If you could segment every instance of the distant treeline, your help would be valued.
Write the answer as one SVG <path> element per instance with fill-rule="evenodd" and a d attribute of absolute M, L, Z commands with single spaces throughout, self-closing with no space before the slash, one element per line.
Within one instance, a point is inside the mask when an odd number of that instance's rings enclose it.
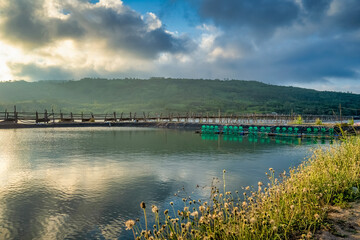
<path fill-rule="evenodd" d="M 339 106 L 341 104 L 342 115 L 360 115 L 360 94 L 355 94 L 313 90 L 300 88 L 271 85 L 255 81 L 231 80 L 223 81 L 219 80 L 152 78 L 146 80 L 140 79 L 114 79 L 86 78 L 78 81 L 45 81 L 33 82 L 17 81 L 0 83 L 0 112 L 6 109 L 11 110 L 15 104 L 18 111 L 52 110 L 67 112 L 88 112 L 103 113 L 116 111 L 117 112 L 186 113 L 184 112 L 209 113 L 232 113 L 236 114 L 251 113 L 308 114 L 316 114 L 339 115 Z"/>

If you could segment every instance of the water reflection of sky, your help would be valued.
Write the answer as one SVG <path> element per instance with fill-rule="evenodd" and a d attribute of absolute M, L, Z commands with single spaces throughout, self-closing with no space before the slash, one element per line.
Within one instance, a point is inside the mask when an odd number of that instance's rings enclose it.
<path fill-rule="evenodd" d="M 222 169 L 227 169 L 227 185 L 230 190 L 240 189 L 241 186 L 252 185 L 261 180 L 265 180 L 265 171 L 271 167 L 280 171 L 297 164 L 305 157 L 309 149 L 315 145 L 307 144 L 298 145 L 298 140 L 280 140 L 277 145 L 277 139 L 247 138 L 225 139 L 221 136 L 207 139 L 192 132 L 153 129 L 99 128 L 86 128 L 82 129 L 40 129 L 0 130 L 0 238 L 27 239 L 101 238 L 106 239 L 122 239 L 131 238 L 130 232 L 124 230 L 124 220 L 141 217 L 139 202 L 144 201 L 150 206 L 154 203 L 163 210 L 169 207 L 169 201 L 181 202 L 180 198 L 173 196 L 178 190 L 185 189 L 180 195 L 190 195 L 196 198 L 207 198 L 213 177 L 222 177 Z"/>

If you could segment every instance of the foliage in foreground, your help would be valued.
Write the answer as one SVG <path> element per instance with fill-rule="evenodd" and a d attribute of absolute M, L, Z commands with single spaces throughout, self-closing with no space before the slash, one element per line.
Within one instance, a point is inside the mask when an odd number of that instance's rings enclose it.
<path fill-rule="evenodd" d="M 133 231 L 135 238 L 140 239 L 290 239 L 294 237 L 310 238 L 326 217 L 327 208 L 328 204 L 346 204 L 346 202 L 360 197 L 358 189 L 360 184 L 360 137 L 345 139 L 341 144 L 324 149 L 315 150 L 313 156 L 296 168 L 290 170 L 289 174 L 282 173 L 280 180 L 276 178 L 274 170 L 270 168 L 268 174 L 270 181 L 266 187 L 260 182 L 255 190 L 246 187 L 242 197 L 237 193 L 226 192 L 225 175 L 224 170 L 224 187 L 221 191 L 217 188 L 212 188 L 212 199 L 210 203 L 184 199 L 184 209 L 176 213 L 174 208 L 160 212 L 156 206 L 151 207 L 155 218 L 155 224 L 152 230 L 132 220 L 126 222 L 127 229 Z M 145 203 L 140 203 L 144 212 L 146 225 L 146 214 Z"/>

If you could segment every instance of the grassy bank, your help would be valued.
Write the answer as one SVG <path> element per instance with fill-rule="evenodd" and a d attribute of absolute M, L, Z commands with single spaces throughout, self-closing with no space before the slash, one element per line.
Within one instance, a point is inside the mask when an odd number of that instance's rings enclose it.
<path fill-rule="evenodd" d="M 360 137 L 352 137 L 326 149 L 319 149 L 315 150 L 312 157 L 296 168 L 291 169 L 289 173 L 284 172 L 279 174 L 270 168 L 267 174 L 270 180 L 268 184 L 259 183 L 255 188 L 246 187 L 243 194 L 226 192 L 225 170 L 223 178 L 223 185 L 221 189 L 212 187 L 212 197 L 210 202 L 192 201 L 184 199 L 184 209 L 177 212 L 173 211 L 171 203 L 168 210 L 159 211 L 156 206 L 145 208 L 145 203 L 140 204 L 145 214 L 151 211 L 155 218 L 155 225 L 151 227 L 142 225 L 135 221 L 129 220 L 126 224 L 128 229 L 134 231 L 134 237 L 141 239 L 274 239 L 311 238 L 314 233 L 324 222 L 327 212 L 327 206 L 334 204 L 346 206 L 347 202 L 360 197 L 359 191 L 360 179 Z"/>

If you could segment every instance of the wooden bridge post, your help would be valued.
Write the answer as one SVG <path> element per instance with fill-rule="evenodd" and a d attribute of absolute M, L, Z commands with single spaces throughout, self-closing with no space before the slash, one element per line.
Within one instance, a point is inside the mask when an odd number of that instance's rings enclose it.
<path fill-rule="evenodd" d="M 144 122 L 146 122 L 147 121 L 146 117 L 146 113 L 144 111 L 143 114 Z"/>
<path fill-rule="evenodd" d="M 120 121 L 120 123 L 123 119 L 123 112 L 121 112 Z"/>
<path fill-rule="evenodd" d="M 17 123 L 18 121 L 18 114 L 16 110 L 16 105 L 14 105 L 14 122 Z"/>
<path fill-rule="evenodd" d="M 136 121 L 136 111 L 134 114 L 134 121 Z"/>
<path fill-rule="evenodd" d="M 39 123 L 38 112 L 36 111 L 35 115 L 36 113 L 36 123 Z"/>
<path fill-rule="evenodd" d="M 114 121 L 117 122 L 117 119 L 116 112 L 114 112 L 113 111 Z"/>
<path fill-rule="evenodd" d="M 60 121 L 63 122 L 63 114 L 60 109 Z"/>
<path fill-rule="evenodd" d="M 48 119 L 48 114 L 46 108 L 44 111 L 44 122 L 48 123 L 49 122 Z"/>
<path fill-rule="evenodd" d="M 219 108 L 218 113 L 219 121 L 220 125 L 222 123 L 221 114 L 221 110 Z"/>
<path fill-rule="evenodd" d="M 73 114 L 74 113 L 70 112 L 70 117 L 72 122 L 74 122 Z"/>
<path fill-rule="evenodd" d="M 5 113 L 4 120 L 7 121 L 8 117 L 7 109 L 5 109 Z"/>

